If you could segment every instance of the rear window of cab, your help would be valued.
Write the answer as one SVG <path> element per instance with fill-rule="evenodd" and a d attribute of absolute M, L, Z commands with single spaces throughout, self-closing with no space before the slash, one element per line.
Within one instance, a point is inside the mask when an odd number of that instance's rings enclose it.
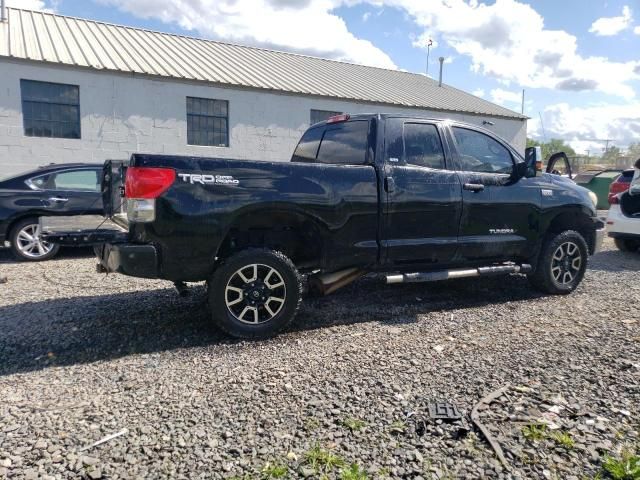
<path fill-rule="evenodd" d="M 361 165 L 365 163 L 368 143 L 368 130 L 369 122 L 365 120 L 351 120 L 351 121 L 332 124 L 327 124 L 307 130 L 301 139 L 293 154 L 292 161 L 297 162 L 350 165 Z"/>

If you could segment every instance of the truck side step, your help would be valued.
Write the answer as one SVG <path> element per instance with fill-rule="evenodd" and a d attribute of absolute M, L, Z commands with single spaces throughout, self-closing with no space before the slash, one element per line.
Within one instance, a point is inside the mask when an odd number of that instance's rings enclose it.
<path fill-rule="evenodd" d="M 530 264 L 523 264 L 521 265 L 501 265 L 481 267 L 469 269 L 457 269 L 428 272 L 422 272 L 388 275 L 386 275 L 386 284 L 427 282 L 461 278 L 485 276 L 503 275 L 515 273 L 529 273 L 533 270 Z"/>

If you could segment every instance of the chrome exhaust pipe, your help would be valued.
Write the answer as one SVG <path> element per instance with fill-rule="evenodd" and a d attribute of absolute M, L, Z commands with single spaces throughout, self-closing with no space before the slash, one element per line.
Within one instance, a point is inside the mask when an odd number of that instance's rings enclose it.
<path fill-rule="evenodd" d="M 366 273 L 365 271 L 354 267 L 336 272 L 321 274 L 317 274 L 309 277 L 308 281 L 310 286 L 315 290 L 324 295 L 327 295 L 351 283 L 359 278 Z"/>

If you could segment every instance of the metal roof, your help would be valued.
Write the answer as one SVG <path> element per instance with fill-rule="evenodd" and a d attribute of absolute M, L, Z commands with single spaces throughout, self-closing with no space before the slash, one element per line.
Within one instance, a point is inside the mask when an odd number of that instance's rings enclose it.
<path fill-rule="evenodd" d="M 382 104 L 522 119 L 527 118 L 520 114 L 447 85 L 438 86 L 437 82 L 423 75 L 264 49 L 170 34 L 36 11 L 7 8 L 8 22 L 0 22 L 0 57 L 60 64 L 102 70 L 142 74 L 216 83 L 222 85 L 304 94 Z"/>

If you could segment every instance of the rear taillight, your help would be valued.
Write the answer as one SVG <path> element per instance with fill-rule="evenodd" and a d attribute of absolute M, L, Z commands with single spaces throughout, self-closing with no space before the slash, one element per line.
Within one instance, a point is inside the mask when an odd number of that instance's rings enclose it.
<path fill-rule="evenodd" d="M 631 183 L 627 182 L 616 181 L 611 183 L 610 188 L 610 193 L 620 193 L 625 191 L 628 190 L 630 184 Z"/>
<path fill-rule="evenodd" d="M 130 222 L 151 222 L 155 220 L 155 199 L 167 190 L 174 182 L 176 175 L 175 170 L 166 168 L 140 167 L 129 167 L 126 172 L 125 187 L 125 195 L 127 206 L 127 217 Z"/>
<path fill-rule="evenodd" d="M 165 168 L 141 167 L 129 167 L 126 172 L 125 189 L 125 197 L 128 199 L 152 199 L 158 197 L 172 185 L 175 180 L 176 174 L 175 169 Z"/>
<path fill-rule="evenodd" d="M 610 204 L 612 205 L 619 204 L 620 202 L 619 196 L 616 194 L 614 195 L 609 195 L 608 199 Z"/>

